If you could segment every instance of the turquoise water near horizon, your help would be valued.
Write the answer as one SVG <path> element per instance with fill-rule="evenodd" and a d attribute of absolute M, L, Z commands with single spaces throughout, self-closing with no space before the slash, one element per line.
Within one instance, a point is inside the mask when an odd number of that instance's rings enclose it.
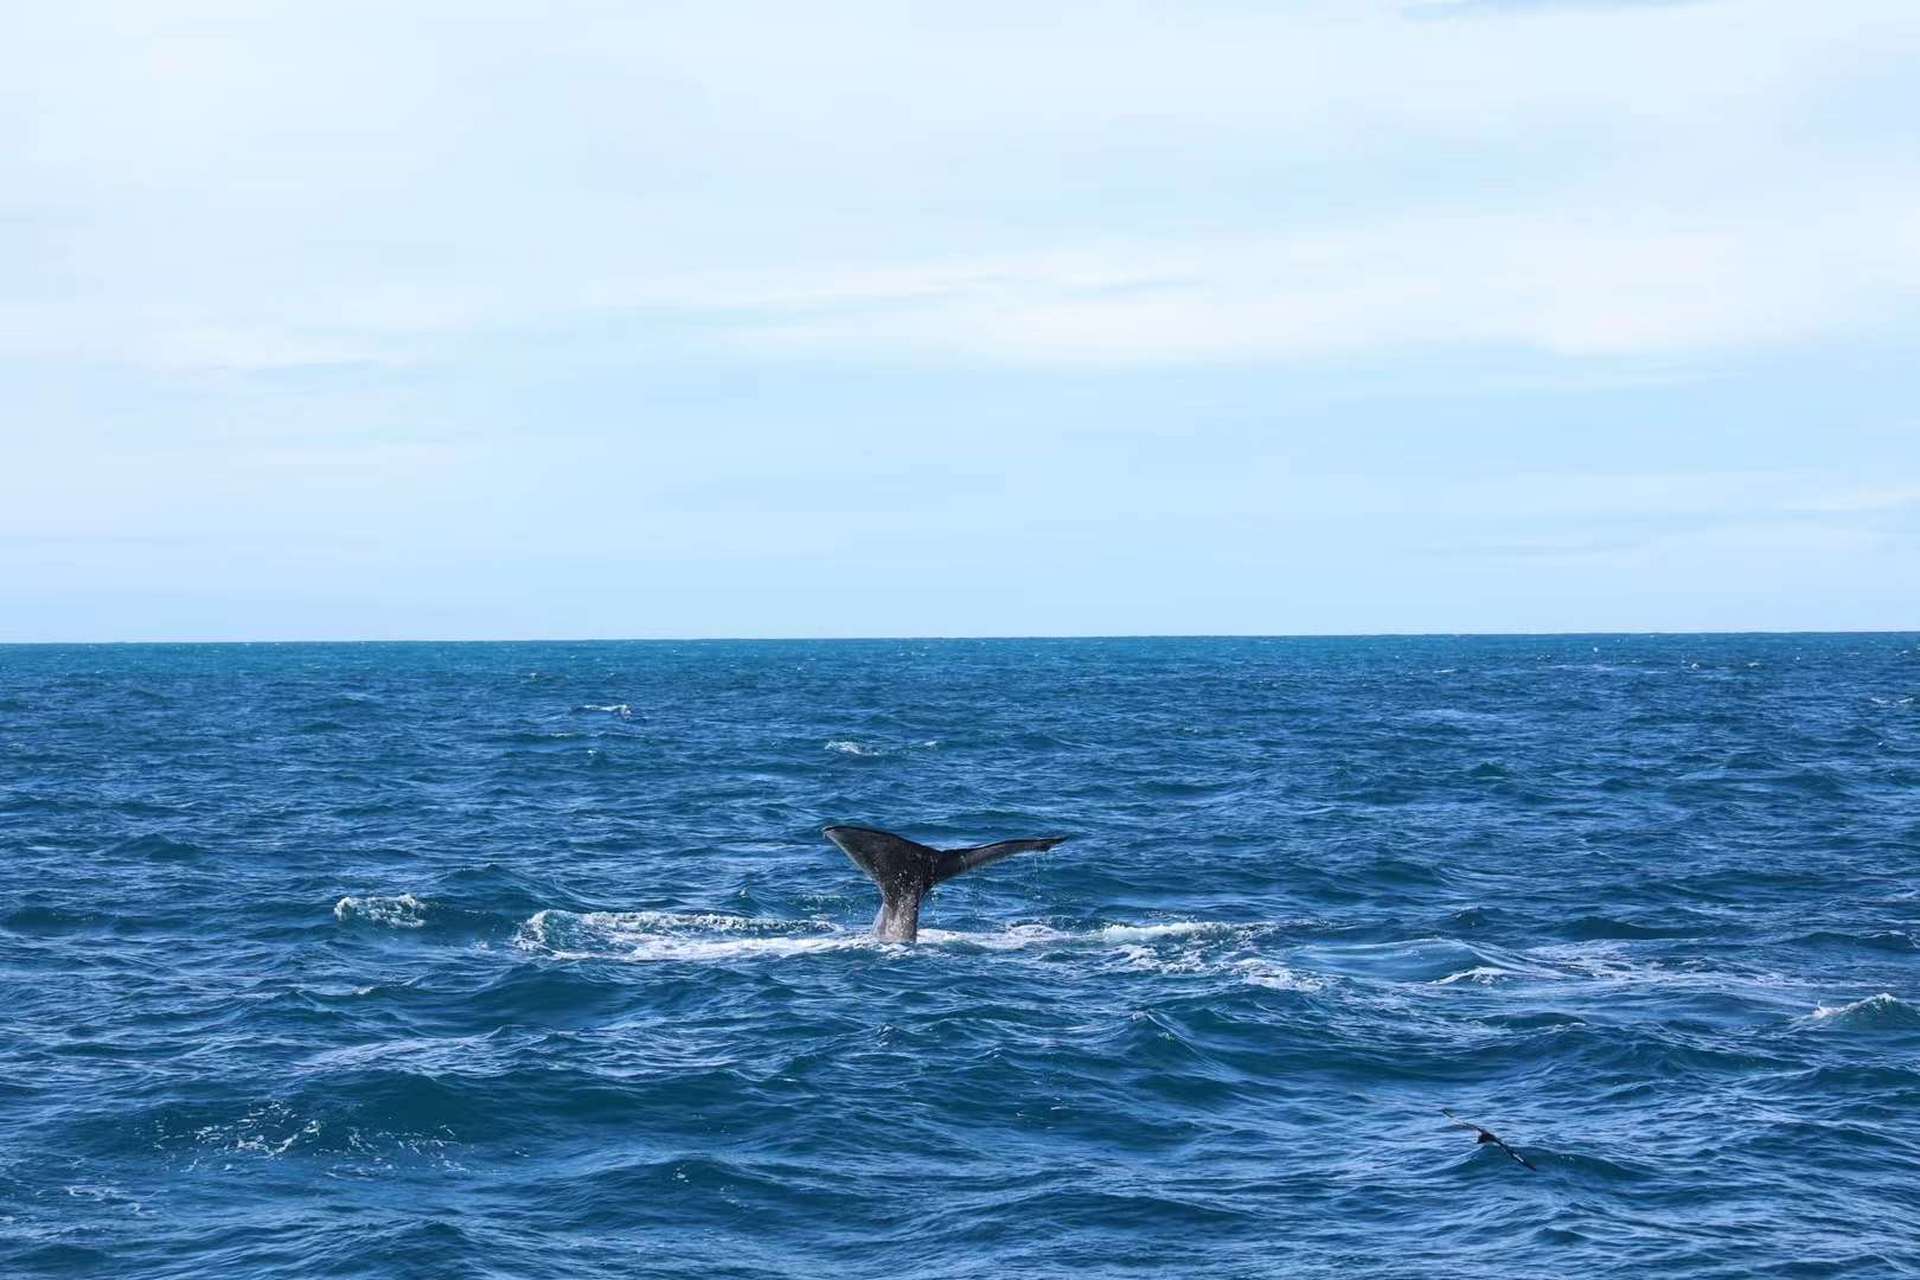
<path fill-rule="evenodd" d="M 0 646 L 0 1274 L 27 1276 L 1427 1276 L 1490 1266 L 1518 1274 L 1712 1277 L 1920 1275 L 1920 636 L 1819 635 Z M 876 891 L 818 832 L 828 822 L 879 824 L 940 846 L 1067 831 L 1071 842 L 942 885 L 911 948 L 868 939 Z M 1536 1171 L 1448 1126 L 1441 1107 L 1498 1130 Z"/>

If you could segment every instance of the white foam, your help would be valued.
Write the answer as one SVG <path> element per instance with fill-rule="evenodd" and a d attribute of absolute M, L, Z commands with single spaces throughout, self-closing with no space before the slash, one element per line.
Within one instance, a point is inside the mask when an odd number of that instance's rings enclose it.
<path fill-rule="evenodd" d="M 1482 985 L 1490 985 L 1505 978 L 1519 976 L 1514 970 L 1488 965 L 1483 965 L 1456 972 L 1435 980 L 1435 985 L 1449 985 L 1462 982 L 1470 982 Z"/>
<path fill-rule="evenodd" d="M 581 711 L 607 713 L 623 718 L 631 718 L 633 713 L 629 704 L 585 704 L 575 709 Z"/>
<path fill-rule="evenodd" d="M 1219 971 L 1218 963 L 1200 950 L 1192 948 L 1169 949 L 1138 944 L 1120 946 L 1118 952 L 1124 968 L 1131 971 L 1179 975 L 1215 973 Z"/>
<path fill-rule="evenodd" d="M 322 1126 L 318 1120 L 310 1119 L 303 1122 L 282 1104 L 274 1103 L 249 1110 L 235 1123 L 203 1125 L 193 1135 L 196 1143 L 228 1152 L 275 1156 L 284 1155 L 303 1140 L 313 1138 L 321 1132 Z"/>
<path fill-rule="evenodd" d="M 1115 924 L 1086 931 L 1067 931 L 1040 924 L 1019 924 L 991 933 L 921 929 L 918 942 L 940 945 L 963 945 L 1003 951 L 1052 946 L 1104 947 L 1117 948 L 1128 954 L 1147 949 L 1139 945 L 1201 935 L 1224 936 L 1243 930 L 1246 926 L 1214 922 L 1185 921 L 1150 925 Z"/>
<path fill-rule="evenodd" d="M 1842 1019 L 1906 1019 L 1920 1016 L 1920 1012 L 1890 993 L 1883 992 L 1848 1004 L 1816 1007 L 1811 1016 L 1817 1020 Z"/>
<path fill-rule="evenodd" d="M 404 893 L 397 896 L 342 897 L 335 905 L 333 912 L 337 920 L 344 922 L 362 920 L 369 923 L 398 928 L 423 928 L 427 904 L 410 893 Z"/>
<path fill-rule="evenodd" d="M 940 739 L 928 739 L 892 746 L 849 739 L 837 739 L 826 741 L 823 749 L 841 754 L 863 757 L 879 757 L 907 750 L 933 749 L 940 745 Z"/>
<path fill-rule="evenodd" d="M 1776 1004 L 1811 985 L 1805 979 L 1782 972 L 1665 963 L 1644 956 L 1644 944 L 1629 940 L 1601 940 L 1574 944 L 1556 944 L 1529 949 L 1523 956 L 1502 957 L 1518 978 L 1563 980 L 1570 983 L 1622 988 L 1669 988 L 1676 991 Z"/>
<path fill-rule="evenodd" d="M 521 950 L 561 959 L 617 959 L 633 961 L 690 961 L 788 957 L 856 949 L 883 949 L 901 946 L 824 920 L 795 920 L 710 913 L 636 912 L 574 912 L 548 908 L 533 915 L 518 930 L 513 944 Z M 916 943 L 923 948 L 957 947 L 1000 952 L 1062 948 L 1117 950 L 1129 967 L 1188 973 L 1217 967 L 1191 946 L 1165 949 L 1169 942 L 1200 937 L 1225 937 L 1245 932 L 1251 926 L 1197 921 L 1145 925 L 1120 924 L 1073 932 L 1035 923 L 1015 924 L 990 933 L 922 928 Z"/>
<path fill-rule="evenodd" d="M 1108 925 L 1098 931 L 1098 938 L 1110 942 L 1151 941 L 1168 938 L 1208 934 L 1218 935 L 1232 932 L 1243 927 L 1219 922 L 1183 921 L 1149 925 Z"/>
<path fill-rule="evenodd" d="M 717 913 L 679 913 L 655 911 L 575 913 L 545 909 L 534 917 L 568 917 L 590 927 L 649 932 L 684 932 L 694 930 L 762 934 L 787 932 L 795 930 L 830 930 L 836 927 L 820 921 L 798 921 Z"/>
<path fill-rule="evenodd" d="M 1074 935 L 1039 924 L 1020 924 L 992 933 L 982 933 L 933 929 L 921 929 L 918 934 L 918 943 L 939 946 L 960 945 L 998 951 L 1009 951 L 1041 946 L 1059 945 L 1073 941 Z"/>
<path fill-rule="evenodd" d="M 1322 990 L 1327 984 L 1327 979 L 1314 975 L 1303 975 L 1279 963 L 1257 958 L 1247 958 L 1234 965 L 1248 984 L 1271 989 L 1310 992 Z"/>
<path fill-rule="evenodd" d="M 573 912 L 547 908 L 522 923 L 513 942 L 517 948 L 562 959 L 713 960 L 756 956 L 779 957 L 843 948 L 877 941 L 822 922 L 786 921 L 709 913 L 693 914 L 658 912 Z"/>

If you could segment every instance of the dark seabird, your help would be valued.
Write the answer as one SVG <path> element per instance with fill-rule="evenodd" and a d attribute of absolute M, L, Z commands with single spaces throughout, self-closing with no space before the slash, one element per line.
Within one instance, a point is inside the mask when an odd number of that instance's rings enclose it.
<path fill-rule="evenodd" d="M 1442 1112 L 1455 1126 L 1475 1131 L 1478 1135 L 1476 1140 L 1477 1144 L 1494 1144 L 1520 1164 L 1530 1170 L 1537 1171 L 1537 1167 L 1491 1131 L 1477 1124 L 1462 1120 L 1443 1107 Z"/>

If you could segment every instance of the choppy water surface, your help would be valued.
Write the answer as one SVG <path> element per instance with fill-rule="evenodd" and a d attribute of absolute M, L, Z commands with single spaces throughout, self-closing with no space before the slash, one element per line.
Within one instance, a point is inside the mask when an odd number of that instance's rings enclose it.
<path fill-rule="evenodd" d="M 0 1274 L 137 1276 L 1382 1275 L 1895 1275 L 1920 1264 L 1920 642 L 1886 635 L 1815 637 L 425 645 L 0 648 Z M 828 821 L 869 822 L 949 845 L 1063 830 L 1073 842 L 944 885 L 913 948 L 864 939 L 876 893 L 817 830 Z M 1444 1124 L 1443 1106 L 1496 1128 L 1539 1166 L 1533 1174 Z"/>

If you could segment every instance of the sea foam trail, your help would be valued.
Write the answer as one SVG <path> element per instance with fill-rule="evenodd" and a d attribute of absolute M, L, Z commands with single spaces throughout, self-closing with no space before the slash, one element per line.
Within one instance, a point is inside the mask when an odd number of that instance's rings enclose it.
<path fill-rule="evenodd" d="M 776 920 L 707 913 L 683 914 L 660 912 L 576 912 L 547 908 L 536 913 L 520 926 L 513 943 L 519 949 L 563 959 L 618 959 L 634 961 L 691 961 L 788 956 L 856 947 L 874 940 L 825 922 Z"/>
<path fill-rule="evenodd" d="M 521 924 L 513 942 L 519 949 L 560 959 L 616 959 L 632 961 L 686 961 L 779 958 L 856 949 L 902 949 L 906 944 L 891 942 L 826 921 L 736 916 L 716 913 L 624 912 L 577 912 L 545 908 Z M 993 932 L 922 929 L 915 947 L 956 948 L 1003 952 L 1057 948 L 1096 948 L 1143 954 L 1155 945 L 1194 939 L 1213 941 L 1241 937 L 1258 926 L 1192 921 L 1143 925 L 1117 924 L 1075 931 L 1038 924 L 1016 924 Z"/>

